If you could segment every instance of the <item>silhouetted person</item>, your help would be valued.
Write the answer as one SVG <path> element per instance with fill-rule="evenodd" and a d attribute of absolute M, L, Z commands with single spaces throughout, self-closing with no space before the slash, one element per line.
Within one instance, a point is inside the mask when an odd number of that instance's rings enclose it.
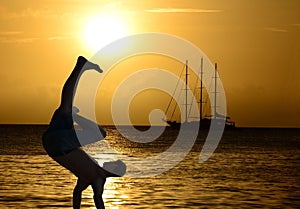
<path fill-rule="evenodd" d="M 99 166 L 96 160 L 95 160 L 80 148 L 83 145 L 103 139 L 105 138 L 106 134 L 105 130 L 93 122 L 78 114 L 79 110 L 77 108 L 73 109 L 73 101 L 78 81 L 82 73 L 86 70 L 93 69 L 101 73 L 103 72 L 98 65 L 90 62 L 82 56 L 79 56 L 76 64 L 71 74 L 63 86 L 60 105 L 53 115 L 47 131 L 43 134 L 43 145 L 48 155 L 58 163 L 70 171 L 79 178 L 73 192 L 73 209 L 80 209 L 82 191 L 91 185 L 94 193 L 94 201 L 97 209 L 105 209 L 102 197 L 105 182 L 107 177 L 115 177 L 124 175 L 126 171 L 126 166 L 123 162 L 119 160 L 112 162 L 106 162 L 103 164 L 103 168 Z M 83 137 L 87 137 L 85 144 L 80 143 L 77 136 Z M 74 130 L 74 120 L 81 128 L 81 130 Z M 99 130 L 101 134 L 99 139 Z"/>

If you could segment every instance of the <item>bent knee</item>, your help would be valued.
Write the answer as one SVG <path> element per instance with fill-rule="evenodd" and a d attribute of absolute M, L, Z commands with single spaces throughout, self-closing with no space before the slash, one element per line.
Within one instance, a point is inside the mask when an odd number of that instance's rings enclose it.
<path fill-rule="evenodd" d="M 97 197 L 102 195 L 104 190 L 102 186 L 102 188 L 100 187 L 96 188 L 93 188 L 94 197 Z"/>
<path fill-rule="evenodd" d="M 96 195 L 102 195 L 104 189 L 105 179 L 101 178 L 99 178 L 95 179 L 92 183 L 92 187 L 94 194 L 94 195 L 98 196 Z"/>
<path fill-rule="evenodd" d="M 74 190 L 73 188 L 73 193 L 76 194 L 81 194 L 84 190 L 84 188 L 82 187 L 75 186 Z"/>

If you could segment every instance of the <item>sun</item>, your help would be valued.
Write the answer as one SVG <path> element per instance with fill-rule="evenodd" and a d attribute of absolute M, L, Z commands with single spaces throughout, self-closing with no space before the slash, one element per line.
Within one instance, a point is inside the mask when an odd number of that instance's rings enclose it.
<path fill-rule="evenodd" d="M 85 26 L 84 33 L 84 41 L 87 47 L 92 50 L 94 51 L 98 51 L 99 50 L 103 47 L 118 39 L 119 39 L 128 35 L 128 29 L 125 24 L 120 17 L 115 16 L 107 14 L 102 14 L 104 15 L 100 15 L 89 18 Z"/>

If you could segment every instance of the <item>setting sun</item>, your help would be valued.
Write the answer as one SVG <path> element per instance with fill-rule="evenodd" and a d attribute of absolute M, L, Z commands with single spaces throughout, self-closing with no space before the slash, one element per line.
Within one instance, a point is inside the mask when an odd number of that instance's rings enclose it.
<path fill-rule="evenodd" d="M 114 41 L 127 35 L 128 33 L 128 29 L 121 19 L 119 17 L 107 14 L 103 14 L 103 15 L 94 16 L 87 20 L 86 26 L 84 30 L 84 41 L 88 48 L 94 51 L 98 51 L 99 50 L 106 45 Z"/>

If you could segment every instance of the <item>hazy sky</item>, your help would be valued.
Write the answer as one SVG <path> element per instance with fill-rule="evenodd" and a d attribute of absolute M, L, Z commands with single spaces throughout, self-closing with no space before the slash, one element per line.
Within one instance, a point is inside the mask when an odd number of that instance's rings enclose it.
<path fill-rule="evenodd" d="M 173 34 L 183 38 L 197 45 L 209 58 L 213 62 L 217 62 L 227 98 L 228 113 L 238 126 L 263 126 L 300 127 L 300 63 L 300 0 L 223 0 L 151 1 L 140 1 L 136 0 L 120 1 L 88 0 L 84 1 L 74 0 L 52 0 L 34 1 L 2 0 L 0 4 L 0 47 L 1 51 L 0 92 L 0 123 L 48 123 L 53 112 L 59 103 L 61 88 L 71 70 L 78 55 L 90 57 L 96 52 L 91 43 L 96 38 L 86 35 L 97 24 L 101 24 L 107 27 L 114 25 L 113 29 L 108 30 L 100 27 L 103 32 L 103 41 L 117 33 L 127 35 L 145 32 L 161 32 Z M 136 115 L 131 113 L 133 120 L 143 123 L 148 118 L 139 118 L 145 106 L 140 104 L 135 106 Z M 101 120 L 102 123 L 109 123 L 109 110 Z M 112 83 L 119 81 L 112 79 Z"/>

